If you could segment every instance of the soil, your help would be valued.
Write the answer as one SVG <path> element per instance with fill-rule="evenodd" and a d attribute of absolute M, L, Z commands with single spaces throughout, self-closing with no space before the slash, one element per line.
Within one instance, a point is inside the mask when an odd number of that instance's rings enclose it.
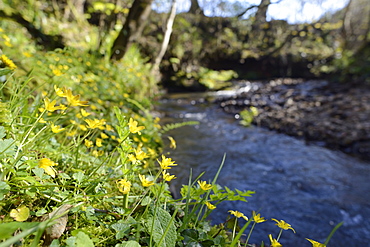
<path fill-rule="evenodd" d="M 344 152 L 366 160 L 370 160 L 370 85 L 355 83 L 350 83 L 346 84 L 316 80 L 308 81 L 297 79 L 276 79 L 268 82 L 254 83 L 245 82 L 244 87 L 239 88 L 239 93 L 233 97 L 223 98 L 217 101 L 226 112 L 234 114 L 238 114 L 241 110 L 248 109 L 252 106 L 257 107 L 259 114 L 253 120 L 253 124 L 275 130 L 290 135 L 299 137 L 311 142 L 334 149 L 338 149 Z"/>

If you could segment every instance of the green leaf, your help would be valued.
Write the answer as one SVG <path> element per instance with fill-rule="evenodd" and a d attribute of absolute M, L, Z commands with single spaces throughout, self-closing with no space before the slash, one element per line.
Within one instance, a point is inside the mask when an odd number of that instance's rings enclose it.
<path fill-rule="evenodd" d="M 76 242 L 75 240 L 76 247 L 94 247 L 94 243 L 93 242 L 86 233 L 85 233 L 81 231 L 76 235 Z"/>
<path fill-rule="evenodd" d="M 0 236 L 0 240 L 6 239 L 12 236 L 13 233 L 18 229 L 25 230 L 30 229 L 34 227 L 40 223 L 37 222 L 11 222 L 7 223 L 1 223 L 0 226 L 0 232 L 1 232 Z"/>
<path fill-rule="evenodd" d="M 175 246 L 176 241 L 177 237 L 176 230 L 174 223 L 170 214 L 165 210 L 161 208 L 157 208 L 156 210 L 156 214 L 154 216 L 152 211 L 147 220 L 147 225 L 146 223 L 147 230 L 152 236 L 155 243 L 159 246 L 164 247 L 168 247 Z"/>
<path fill-rule="evenodd" d="M 141 246 L 138 242 L 131 240 L 129 241 L 125 241 L 120 244 L 118 244 L 114 247 L 141 247 Z"/>
<path fill-rule="evenodd" d="M 0 181 L 0 200 L 4 198 L 4 196 L 10 192 L 10 187 L 6 182 L 2 181 Z"/>
<path fill-rule="evenodd" d="M 74 179 L 76 179 L 80 184 L 83 180 L 85 175 L 80 171 L 76 173 L 75 173 L 72 175 Z"/>

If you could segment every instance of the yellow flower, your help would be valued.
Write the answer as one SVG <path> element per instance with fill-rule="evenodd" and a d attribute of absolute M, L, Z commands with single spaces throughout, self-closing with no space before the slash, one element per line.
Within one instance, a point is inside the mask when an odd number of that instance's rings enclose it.
<path fill-rule="evenodd" d="M 176 178 L 176 176 L 175 175 L 171 175 L 164 170 L 165 171 L 162 171 L 163 178 L 164 180 L 169 182 L 170 181 Z"/>
<path fill-rule="evenodd" d="M 216 206 L 212 204 L 207 201 L 208 202 L 205 202 L 206 205 L 208 209 L 212 210 L 216 208 Z"/>
<path fill-rule="evenodd" d="M 71 136 L 69 137 L 76 135 L 77 131 L 78 130 L 74 130 L 67 132 L 67 136 Z"/>
<path fill-rule="evenodd" d="M 71 90 L 69 89 L 65 89 L 65 96 L 68 102 L 71 106 L 87 106 L 88 101 L 80 101 L 79 98 L 80 100 L 80 95 L 73 95 Z"/>
<path fill-rule="evenodd" d="M 53 133 L 58 133 L 64 130 L 66 129 L 64 128 L 62 128 L 58 125 L 54 125 L 52 122 L 51 125 L 51 129 Z"/>
<path fill-rule="evenodd" d="M 87 124 L 87 128 L 93 129 L 103 127 L 103 126 L 105 123 L 105 119 L 100 120 L 98 119 L 90 120 L 92 119 L 86 119 L 85 121 Z"/>
<path fill-rule="evenodd" d="M 110 138 L 104 133 L 102 131 L 100 135 L 102 139 L 105 139 Z"/>
<path fill-rule="evenodd" d="M 57 164 L 49 159 L 47 158 L 42 158 L 39 162 L 39 168 L 45 169 L 43 170 L 49 175 L 54 178 L 55 176 L 55 172 L 53 168 L 52 167 L 52 166 L 56 166 Z"/>
<path fill-rule="evenodd" d="M 107 131 L 113 131 L 114 130 L 112 126 L 111 125 L 107 125 L 105 126 Z"/>
<path fill-rule="evenodd" d="M 89 148 L 93 147 L 93 142 L 86 139 L 84 141 L 84 145 L 88 148 Z"/>
<path fill-rule="evenodd" d="M 54 89 L 56 93 L 59 97 L 66 97 L 66 93 L 61 89 L 59 88 L 55 85 L 54 84 Z"/>
<path fill-rule="evenodd" d="M 256 214 L 256 212 L 254 211 L 252 211 L 252 215 L 253 221 L 257 223 L 261 223 L 266 221 L 267 220 L 263 218 L 265 217 L 261 217 L 260 214 Z"/>
<path fill-rule="evenodd" d="M 149 157 L 144 151 L 143 152 L 139 146 L 135 151 L 135 153 L 136 159 L 141 160 L 145 159 L 145 158 Z"/>
<path fill-rule="evenodd" d="M 157 160 L 159 161 L 158 162 L 163 170 L 171 169 L 171 166 L 177 166 L 177 163 L 176 165 L 174 160 L 173 162 L 171 158 L 166 158 L 163 154 L 162 156 L 162 161 Z"/>
<path fill-rule="evenodd" d="M 39 123 L 46 123 L 46 121 L 42 118 L 40 118 Z"/>
<path fill-rule="evenodd" d="M 248 218 L 242 213 L 238 211 L 229 210 L 228 212 L 233 215 L 237 217 L 238 218 L 242 217 L 243 218 L 247 221 L 248 221 Z"/>
<path fill-rule="evenodd" d="M 128 182 L 126 178 L 125 179 L 121 179 L 116 181 L 116 185 L 117 185 L 119 191 L 124 194 L 128 194 L 130 190 L 131 186 L 131 182 L 129 180 Z"/>
<path fill-rule="evenodd" d="M 96 146 L 98 147 L 102 147 L 102 139 L 100 138 L 96 138 Z"/>
<path fill-rule="evenodd" d="M 134 156 L 136 155 L 130 154 L 128 156 L 129 160 L 133 163 L 136 163 L 137 161 L 136 157 Z"/>
<path fill-rule="evenodd" d="M 175 149 L 176 149 L 176 142 L 174 138 L 170 136 L 168 136 L 168 138 L 170 141 L 170 148 Z"/>
<path fill-rule="evenodd" d="M 291 229 L 295 234 L 295 230 L 291 227 L 291 225 L 287 223 L 283 220 L 281 220 L 279 221 L 273 218 L 272 219 L 272 220 L 277 222 L 278 223 L 274 225 L 276 225 L 280 228 L 286 230 Z"/>
<path fill-rule="evenodd" d="M 96 151 L 98 150 L 94 150 L 93 149 L 92 154 L 94 157 L 98 157 L 104 155 L 104 151 L 102 150 Z"/>
<path fill-rule="evenodd" d="M 137 126 L 138 124 L 139 123 L 131 118 L 129 120 L 128 126 L 129 124 L 129 129 L 131 133 L 136 133 L 141 134 L 140 131 L 146 128 L 143 126 Z"/>
<path fill-rule="evenodd" d="M 67 107 L 61 104 L 60 106 L 55 106 L 56 102 L 56 100 L 54 100 L 50 102 L 50 99 L 46 97 L 47 98 L 44 98 L 45 109 L 50 112 L 54 112 L 56 110 L 65 110 Z"/>
<path fill-rule="evenodd" d="M 7 67 L 11 70 L 13 70 L 17 68 L 17 67 L 12 60 L 10 60 L 7 56 L 3 54 L 3 55 L 0 56 L 0 62 L 1 60 L 0 67 L 5 68 L 3 67 Z"/>
<path fill-rule="evenodd" d="M 271 234 L 269 234 L 269 238 L 271 243 L 271 247 L 282 247 L 282 245 L 275 239 L 273 239 Z"/>
<path fill-rule="evenodd" d="M 207 184 L 207 182 L 205 181 L 201 181 L 199 180 L 197 181 L 199 185 L 202 190 L 206 191 L 212 188 L 212 185 L 211 184 Z"/>
<path fill-rule="evenodd" d="M 306 241 L 307 239 L 310 243 L 311 241 L 312 247 L 326 247 L 326 245 L 310 239 L 306 238 Z"/>
<path fill-rule="evenodd" d="M 79 124 L 78 126 L 81 130 L 86 131 L 87 131 L 87 127 L 85 125 Z"/>
<path fill-rule="evenodd" d="M 149 180 L 143 175 L 139 174 L 139 177 L 141 181 L 143 187 L 148 187 L 154 185 L 154 182 Z"/>
<path fill-rule="evenodd" d="M 83 109 L 79 110 L 81 111 L 81 115 L 84 117 L 86 117 L 92 114 L 90 113 L 89 113 Z"/>

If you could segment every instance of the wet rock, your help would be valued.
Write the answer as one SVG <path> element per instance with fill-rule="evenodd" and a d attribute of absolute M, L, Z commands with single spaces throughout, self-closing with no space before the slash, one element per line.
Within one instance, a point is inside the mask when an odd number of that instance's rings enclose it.
<path fill-rule="evenodd" d="M 254 124 L 288 134 L 294 136 L 302 137 L 309 141 L 324 143 L 327 147 L 341 150 L 347 153 L 359 156 L 361 158 L 370 160 L 370 88 L 366 85 L 342 84 L 323 81 L 308 81 L 289 79 L 279 79 L 264 83 L 256 83 L 257 86 L 249 86 L 250 90 L 246 90 L 235 97 L 219 99 L 220 106 L 227 112 L 234 114 L 238 114 L 241 110 L 247 109 L 252 106 L 256 107 L 259 111 L 259 115 L 254 120 Z"/>

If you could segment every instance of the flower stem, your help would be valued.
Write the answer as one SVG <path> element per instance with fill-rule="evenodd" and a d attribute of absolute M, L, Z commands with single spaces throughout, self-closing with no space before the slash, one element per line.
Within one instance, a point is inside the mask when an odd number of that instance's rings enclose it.
<path fill-rule="evenodd" d="M 256 224 L 256 222 L 254 222 L 249 232 L 248 236 L 246 240 L 245 247 L 247 247 L 248 243 L 249 240 L 252 232 Z"/>

